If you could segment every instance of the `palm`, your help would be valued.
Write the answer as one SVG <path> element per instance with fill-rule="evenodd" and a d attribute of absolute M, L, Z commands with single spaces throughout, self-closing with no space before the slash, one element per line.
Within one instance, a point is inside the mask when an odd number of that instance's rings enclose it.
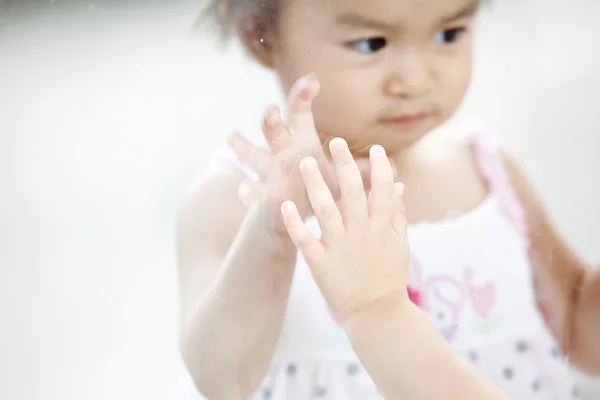
<path fill-rule="evenodd" d="M 310 157 L 303 160 L 300 167 L 309 198 L 314 208 L 322 233 L 323 240 L 318 240 L 302 222 L 295 203 L 287 201 L 282 206 L 285 224 L 292 239 L 306 260 L 323 295 L 338 317 L 344 319 L 366 305 L 391 295 L 407 296 L 405 290 L 409 256 L 404 210 L 400 197 L 402 190 L 401 184 L 395 184 L 392 169 L 381 146 L 374 147 L 371 151 L 373 186 L 367 197 L 358 169 L 346 144 L 341 138 L 330 142 L 341 192 L 341 198 L 339 207 L 325 182 L 315 159 Z"/>
<path fill-rule="evenodd" d="M 259 149 L 239 136 L 232 137 L 230 144 L 240 160 L 254 170 L 260 178 L 260 184 L 256 191 L 253 201 L 260 193 L 276 210 L 284 200 L 294 200 L 303 218 L 313 213 L 298 167 L 301 160 L 306 157 L 313 157 L 317 162 L 327 185 L 335 199 L 340 198 L 340 188 L 334 165 L 327 156 L 316 129 L 311 108 L 312 101 L 319 91 L 318 81 L 310 78 L 303 83 L 296 84 L 290 92 L 288 102 L 290 112 L 288 126 L 284 125 L 277 109 L 272 109 L 267 112 L 262 128 L 265 139 L 268 145 L 268 150 Z M 370 187 L 370 165 L 367 159 L 357 160 L 365 188 Z"/>
<path fill-rule="evenodd" d="M 278 208 L 282 201 L 292 199 L 297 202 L 306 216 L 310 211 L 309 203 L 306 199 L 306 191 L 298 170 L 299 163 L 304 157 L 311 156 L 318 160 L 324 174 L 328 178 L 336 176 L 332 165 L 327 158 L 316 130 L 311 109 L 312 101 L 319 91 L 319 84 L 314 78 L 309 77 L 300 79 L 290 92 L 288 101 L 289 111 L 288 126 L 284 125 L 277 109 L 270 109 L 266 114 L 262 128 L 263 134 L 268 145 L 268 150 L 261 150 L 240 137 L 236 136 L 230 140 L 230 145 L 242 162 L 251 168 L 258 174 L 262 188 L 271 202 Z M 332 191 L 338 193 L 338 186 L 333 179 L 327 179 Z"/>

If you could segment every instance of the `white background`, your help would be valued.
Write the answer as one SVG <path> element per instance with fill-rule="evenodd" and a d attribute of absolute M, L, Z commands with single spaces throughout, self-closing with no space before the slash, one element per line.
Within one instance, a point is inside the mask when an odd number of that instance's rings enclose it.
<path fill-rule="evenodd" d="M 261 111 L 281 98 L 272 76 L 249 63 L 236 47 L 224 51 L 201 34 L 192 34 L 189 29 L 201 5 L 197 2 L 108 2 L 14 1 L 9 14 L 7 0 L 1 0 L 0 11 L 0 399 L 13 400 L 173 399 L 183 372 L 177 353 L 177 293 L 173 246 L 174 216 L 180 195 L 227 133 L 236 128 L 257 137 Z M 482 16 L 477 59 L 477 71 L 472 91 L 456 120 L 472 115 L 483 116 L 502 135 L 506 146 L 519 157 L 564 233 L 591 263 L 600 261 L 600 157 L 600 52 L 600 3 L 590 0 L 499 0 Z"/>

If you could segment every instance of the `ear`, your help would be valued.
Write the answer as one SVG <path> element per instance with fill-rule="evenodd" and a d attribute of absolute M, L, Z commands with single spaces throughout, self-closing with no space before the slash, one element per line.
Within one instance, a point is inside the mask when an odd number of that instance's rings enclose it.
<path fill-rule="evenodd" d="M 251 54 L 256 61 L 264 67 L 270 69 L 274 68 L 274 56 L 273 52 L 275 36 L 264 21 L 261 21 L 259 17 L 255 15 L 251 15 L 244 21 L 239 22 L 236 29 L 237 34 L 246 51 Z"/>

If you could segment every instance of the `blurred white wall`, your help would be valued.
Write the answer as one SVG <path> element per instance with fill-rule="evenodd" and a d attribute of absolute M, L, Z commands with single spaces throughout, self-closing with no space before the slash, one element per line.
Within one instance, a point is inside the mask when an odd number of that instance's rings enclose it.
<path fill-rule="evenodd" d="M 156 1 L 102 2 L 12 1 L 13 13 L 8 13 L 5 0 L 0 3 L 0 317 L 0 398 L 10 400 L 65 400 L 172 399 L 182 372 L 177 353 L 177 292 L 173 248 L 173 224 L 179 195 L 228 132 L 236 128 L 257 137 L 261 113 L 266 106 L 281 99 L 272 75 L 248 63 L 235 46 L 226 52 L 189 30 L 200 3 L 189 0 L 160 4 Z M 600 56 L 598 51 L 600 3 L 589 0 L 497 0 L 481 21 L 477 73 L 472 91 L 456 120 L 472 115 L 484 116 L 503 136 L 505 143 L 523 162 L 561 228 L 583 254 L 594 263 L 600 261 L 600 159 L 595 155 L 600 147 Z"/>

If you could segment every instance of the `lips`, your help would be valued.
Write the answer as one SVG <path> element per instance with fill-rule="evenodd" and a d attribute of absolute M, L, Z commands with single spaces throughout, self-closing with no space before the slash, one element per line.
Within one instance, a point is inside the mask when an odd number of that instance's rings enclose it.
<path fill-rule="evenodd" d="M 392 117 L 384 118 L 383 122 L 388 124 L 402 126 L 406 127 L 414 125 L 420 123 L 428 117 L 428 113 L 416 113 L 412 114 L 406 114 Z"/>

